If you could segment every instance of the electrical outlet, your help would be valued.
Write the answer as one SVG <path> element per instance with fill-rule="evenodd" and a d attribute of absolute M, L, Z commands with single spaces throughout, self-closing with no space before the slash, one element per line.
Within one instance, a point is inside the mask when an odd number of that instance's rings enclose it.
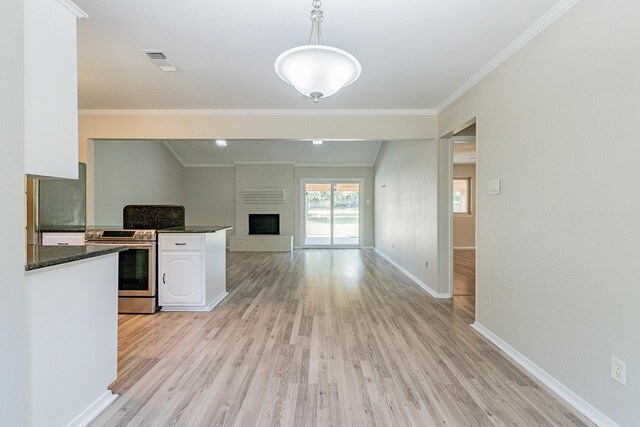
<path fill-rule="evenodd" d="M 611 363 L 611 377 L 616 381 L 626 386 L 626 363 L 612 356 Z"/>

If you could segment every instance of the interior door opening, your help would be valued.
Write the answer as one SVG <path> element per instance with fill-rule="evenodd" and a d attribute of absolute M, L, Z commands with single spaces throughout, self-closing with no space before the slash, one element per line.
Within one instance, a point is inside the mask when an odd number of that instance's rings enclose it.
<path fill-rule="evenodd" d="M 358 181 L 339 181 L 313 181 L 303 182 L 302 229 L 304 233 L 304 247 L 359 247 L 361 243 L 362 216 L 360 198 L 362 183 Z"/>
<path fill-rule="evenodd" d="M 476 125 L 472 125 L 451 136 L 453 163 L 452 161 L 451 206 L 452 236 L 452 295 L 456 305 L 468 312 L 471 316 L 475 316 L 476 274 L 476 222 L 477 200 L 476 190 L 477 186 L 476 171 L 477 156 Z"/>

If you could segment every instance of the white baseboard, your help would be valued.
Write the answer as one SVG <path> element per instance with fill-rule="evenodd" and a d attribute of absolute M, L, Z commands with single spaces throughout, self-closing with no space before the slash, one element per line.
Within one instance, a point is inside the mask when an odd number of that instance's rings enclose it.
<path fill-rule="evenodd" d="M 162 306 L 162 311 L 173 312 L 183 311 L 187 312 L 209 312 L 219 304 L 225 298 L 230 294 L 225 291 L 205 306 Z"/>
<path fill-rule="evenodd" d="M 475 250 L 477 248 L 475 247 L 458 247 L 454 246 L 453 249 L 458 249 L 471 250 L 471 249 Z"/>
<path fill-rule="evenodd" d="M 439 299 L 448 299 L 450 298 L 449 294 L 442 293 L 438 293 L 431 288 L 425 283 L 419 279 L 387 255 L 374 246 L 373 250 L 382 257 L 393 265 L 404 274 L 433 297 Z"/>
<path fill-rule="evenodd" d="M 113 394 L 110 389 L 108 390 L 68 424 L 67 427 L 83 427 L 87 425 L 105 410 L 118 396 L 117 394 Z"/>
<path fill-rule="evenodd" d="M 207 307 L 208 307 L 208 311 L 210 311 L 214 308 L 226 298 L 229 294 L 230 293 L 226 291 L 222 293 L 208 304 Z"/>
<path fill-rule="evenodd" d="M 616 423 L 560 382 L 529 359 L 493 333 L 477 321 L 470 325 L 475 330 L 481 335 L 501 350 L 510 358 L 569 404 L 600 427 L 620 427 Z"/>

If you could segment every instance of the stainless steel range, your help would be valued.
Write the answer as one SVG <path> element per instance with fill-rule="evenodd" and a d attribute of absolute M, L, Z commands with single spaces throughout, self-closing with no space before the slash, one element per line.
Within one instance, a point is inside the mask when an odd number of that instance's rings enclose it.
<path fill-rule="evenodd" d="M 156 247 L 157 235 L 156 230 L 102 229 L 93 229 L 85 231 L 85 243 L 95 245 L 108 244 L 127 245 L 129 250 L 119 253 L 119 276 L 118 280 L 119 294 L 118 313 L 154 313 L 159 309 L 157 301 L 156 262 Z"/>

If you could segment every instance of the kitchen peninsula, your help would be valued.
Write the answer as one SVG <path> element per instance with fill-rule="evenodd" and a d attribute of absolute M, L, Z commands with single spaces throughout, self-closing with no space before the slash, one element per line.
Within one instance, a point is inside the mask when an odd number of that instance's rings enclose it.
<path fill-rule="evenodd" d="M 27 350 L 26 373 L 26 424 L 35 426 L 56 425 L 84 425 L 98 414 L 116 398 L 107 387 L 117 378 L 117 310 L 118 288 L 118 252 L 126 250 L 127 246 L 51 246 L 27 245 L 26 278 L 26 346 Z"/>

